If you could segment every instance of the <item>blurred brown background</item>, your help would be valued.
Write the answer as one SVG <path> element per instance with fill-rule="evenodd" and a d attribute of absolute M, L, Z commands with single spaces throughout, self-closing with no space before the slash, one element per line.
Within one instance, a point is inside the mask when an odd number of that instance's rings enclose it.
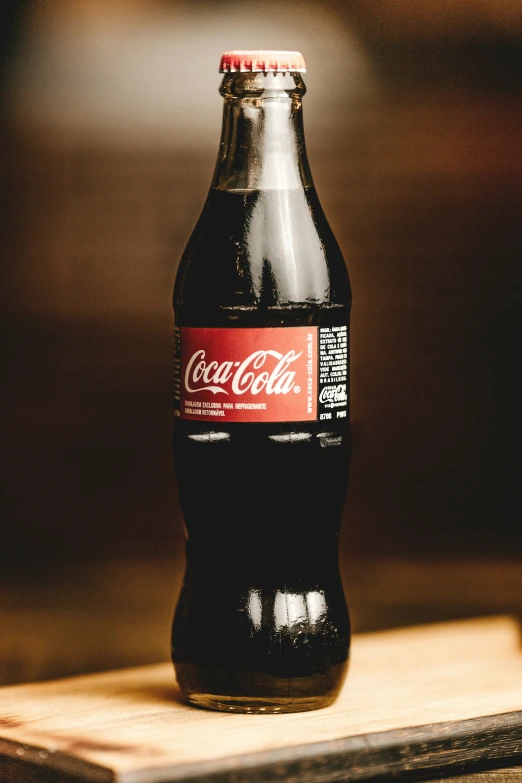
<path fill-rule="evenodd" d="M 522 6 L 517 0 L 355 0 L 351 2 L 236 0 L 48 0 L 44 3 L 10 1 L 3 6 L 1 82 L 2 304 L 2 510 L 0 615 L 4 630 L 4 681 L 157 659 L 168 648 L 166 623 L 180 578 L 183 535 L 170 455 L 173 335 L 170 299 L 177 262 L 206 196 L 219 140 L 221 109 L 217 68 L 221 51 L 233 48 L 288 48 L 304 51 L 308 65 L 305 119 L 309 156 L 319 194 L 348 262 L 353 285 L 353 469 L 343 534 L 343 561 L 357 628 L 518 608 L 522 589 L 519 496 L 520 387 L 515 383 L 520 331 L 521 98 Z M 65 636 L 75 654 L 62 651 Z M 23 652 L 32 639 L 32 660 Z"/>

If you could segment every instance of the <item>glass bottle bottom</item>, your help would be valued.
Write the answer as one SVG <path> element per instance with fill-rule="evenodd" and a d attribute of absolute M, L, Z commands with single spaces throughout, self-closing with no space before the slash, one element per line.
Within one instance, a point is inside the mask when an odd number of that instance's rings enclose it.
<path fill-rule="evenodd" d="M 283 698 L 255 698 L 204 693 L 198 694 L 194 693 L 185 696 L 186 702 L 192 706 L 203 709 L 235 713 L 260 714 L 278 714 L 310 711 L 324 708 L 332 704 L 335 700 L 335 696 L 326 696 L 304 697 L 290 700 Z"/>
<path fill-rule="evenodd" d="M 322 709 L 332 704 L 338 695 L 346 675 L 348 662 L 344 661 L 330 666 L 324 671 L 312 675 L 300 677 L 277 677 L 262 672 L 230 670 L 225 668 L 211 669 L 190 664 L 176 664 L 177 679 L 185 702 L 199 708 L 226 712 L 268 714 L 300 712 Z"/>

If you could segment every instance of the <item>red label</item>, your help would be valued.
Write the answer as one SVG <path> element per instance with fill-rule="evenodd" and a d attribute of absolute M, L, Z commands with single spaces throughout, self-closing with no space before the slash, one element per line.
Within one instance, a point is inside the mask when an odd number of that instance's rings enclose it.
<path fill-rule="evenodd" d="M 201 421 L 256 422 L 281 422 L 317 420 L 317 327 L 255 328 L 203 328 L 181 327 L 180 332 L 180 355 L 179 380 L 180 414 L 182 418 Z"/>

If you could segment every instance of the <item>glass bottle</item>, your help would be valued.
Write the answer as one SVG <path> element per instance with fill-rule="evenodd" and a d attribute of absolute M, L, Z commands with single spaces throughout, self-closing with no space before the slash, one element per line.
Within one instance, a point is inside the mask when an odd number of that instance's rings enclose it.
<path fill-rule="evenodd" d="M 173 660 L 184 699 L 198 707 L 241 712 L 291 712 L 325 707 L 335 699 L 346 675 L 351 630 L 338 567 L 338 538 L 348 479 L 351 450 L 349 422 L 349 319 L 352 294 L 344 260 L 317 198 L 306 155 L 302 113 L 304 60 L 294 52 L 230 52 L 222 57 L 224 111 L 221 141 L 213 180 L 204 208 L 181 259 L 174 290 L 176 337 L 176 399 L 173 443 L 176 475 L 187 535 L 187 569 L 173 624 Z"/>

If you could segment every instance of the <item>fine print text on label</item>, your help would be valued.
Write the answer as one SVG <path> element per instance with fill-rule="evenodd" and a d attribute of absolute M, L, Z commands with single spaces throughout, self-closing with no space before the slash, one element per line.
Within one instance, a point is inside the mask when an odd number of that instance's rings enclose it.
<path fill-rule="evenodd" d="M 319 419 L 328 420 L 335 418 L 345 418 L 347 414 L 348 396 L 348 326 L 323 327 L 319 328 Z"/>

